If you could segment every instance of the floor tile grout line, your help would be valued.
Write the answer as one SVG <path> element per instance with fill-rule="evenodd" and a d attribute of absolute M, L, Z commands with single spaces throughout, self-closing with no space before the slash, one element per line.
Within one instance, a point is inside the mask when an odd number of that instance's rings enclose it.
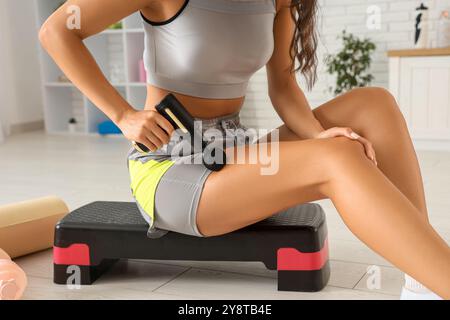
<path fill-rule="evenodd" d="M 353 287 L 352 290 L 363 292 L 367 292 L 371 293 L 374 291 L 359 289 L 357 288 L 358 284 L 363 280 L 367 273 L 367 272 L 363 274 L 363 275 L 356 283 Z M 384 292 L 379 292 L 378 290 L 377 294 L 381 294 L 393 296 L 398 296 L 397 294 Z M 395 269 L 394 267 L 393 269 Z"/>
<path fill-rule="evenodd" d="M 330 259 L 330 261 L 333 261 L 345 263 L 349 263 L 353 264 L 364 265 L 368 266 L 375 265 L 386 268 L 394 269 L 398 269 L 397 268 L 391 265 L 383 264 L 379 264 L 364 262 L 360 262 L 347 260 L 337 259 Z"/>
<path fill-rule="evenodd" d="M 370 291 L 370 289 L 366 290 L 359 289 L 355 288 L 356 289 L 352 289 L 352 290 L 360 292 L 368 293 L 372 294 L 373 293 L 375 294 L 384 295 L 398 297 L 400 296 L 400 293 L 398 294 L 391 293 L 378 291 Z"/>
<path fill-rule="evenodd" d="M 352 290 L 357 290 L 356 288 L 359 283 L 363 280 L 367 273 L 368 272 L 364 272 L 362 276 L 361 277 L 352 288 Z"/>
<path fill-rule="evenodd" d="M 191 270 L 198 270 L 219 272 L 248 276 L 256 277 L 260 277 L 268 279 L 272 279 L 276 280 L 277 279 L 272 277 L 259 275 L 254 275 L 246 273 L 231 272 L 227 271 L 204 268 L 193 267 L 191 266 L 185 270 L 181 272 L 169 280 L 155 288 L 150 291 L 150 292 L 157 293 L 155 291 L 176 279 L 185 273 Z M 369 291 L 356 288 L 360 281 L 365 277 L 366 273 L 364 273 L 354 286 L 350 287 L 341 286 L 337 285 L 327 285 L 326 287 L 343 289 L 346 290 L 353 290 L 361 292 L 365 292 L 372 293 Z M 53 278 L 49 277 L 42 276 L 28 275 L 32 278 L 37 278 L 46 280 L 50 280 Z M 145 263 L 150 264 L 154 264 L 170 266 L 177 266 L 177 265 L 158 263 L 143 261 Z M 376 292 L 377 294 L 381 294 L 391 296 L 397 296 L 396 294 L 384 292 Z M 160 294 L 164 294 L 177 297 L 183 297 L 185 296 L 174 294 L 162 293 Z M 145 292 L 150 293 L 148 291 L 132 288 L 133 291 Z M 108 283 L 103 283 L 103 285 L 108 286 Z M 390 267 L 394 270 L 396 268 Z M 139 260 L 135 262 L 140 262 Z"/>
<path fill-rule="evenodd" d="M 246 276 L 257 277 L 261 277 L 266 279 L 270 279 L 277 280 L 276 278 L 267 276 L 258 275 L 254 275 L 246 273 L 231 272 L 227 271 L 211 269 L 192 267 L 187 267 L 188 269 L 181 272 L 163 284 L 150 291 L 153 292 L 158 289 L 179 277 L 180 276 L 190 270 L 198 270 L 207 271 L 220 272 L 224 273 L 241 275 Z M 327 285 L 326 287 L 343 289 L 350 290 L 354 290 L 356 287 L 348 287 L 336 285 Z M 37 278 L 47 280 L 52 280 L 52 278 L 50 277 L 41 276 L 29 275 L 30 278 Z M 143 292 L 149 292 L 144 290 L 136 289 L 131 289 L 133 290 Z M 171 266 L 176 266 L 174 265 L 162 264 L 158 263 L 153 263 L 155 264 Z M 105 283 L 100 284 L 107 286 L 111 284 Z M 180 296 L 175 294 L 169 294 L 175 296 Z M 366 291 L 362 290 L 357 290 L 360 291 Z M 361 278 L 357 283 L 362 279 Z"/>
<path fill-rule="evenodd" d="M 44 276 L 40 276 L 28 274 L 26 274 L 27 278 L 36 278 L 40 279 L 51 280 L 52 284 L 54 284 L 53 281 L 53 277 L 51 276 L 48 277 Z"/>
<path fill-rule="evenodd" d="M 271 277 L 270 276 L 258 275 L 247 273 L 242 273 L 230 271 L 228 271 L 213 269 L 197 267 L 192 267 L 191 265 L 190 269 L 195 270 L 214 272 L 219 272 L 229 274 L 239 275 L 244 276 L 257 277 L 261 278 L 277 280 L 277 278 Z M 351 287 L 348 287 L 336 285 L 332 285 L 328 284 L 326 287 L 336 288 L 348 290 L 354 290 L 355 286 Z M 171 266 L 177 266 L 181 267 L 182 266 L 169 264 L 159 263 L 153 263 L 156 264 Z M 174 278 L 168 281 L 169 282 L 173 280 L 182 274 L 190 270 L 185 270 Z M 361 278 L 356 282 L 358 283 L 364 277 L 366 273 L 364 273 Z M 154 262 L 143 262 L 145 263 L 149 263 L 150 264 Z M 276 270 L 268 270 L 271 271 L 278 271 Z M 164 284 L 159 287 L 166 285 Z M 360 291 L 362 290 L 357 290 Z"/>
<path fill-rule="evenodd" d="M 158 292 L 148 291 L 140 289 L 130 288 L 119 288 L 122 289 L 126 289 L 126 290 L 138 293 L 147 294 L 155 294 L 172 297 L 179 298 L 178 300 L 184 300 L 189 299 L 189 296 L 163 292 Z M 106 283 L 107 284 L 102 284 L 104 288 L 108 289 L 113 289 L 111 286 Z M 91 287 L 90 285 L 82 285 L 81 291 L 82 290 Z M 86 293 L 87 292 L 75 292 L 77 296 L 78 295 Z M 36 300 L 31 298 L 30 298 L 28 299 L 24 299 L 27 300 Z M 52 299 L 43 299 L 46 300 L 54 300 Z M 128 298 L 132 300 L 135 298 Z M 34 278 L 36 277 L 31 277 Z M 107 298 L 110 299 L 112 298 Z M 144 299 L 147 300 L 149 299 Z"/>
<path fill-rule="evenodd" d="M 163 285 L 160 285 L 160 286 L 150 291 L 134 288 L 126 288 L 129 290 L 145 293 L 156 293 L 156 292 L 153 291 L 161 287 Z M 82 285 L 82 287 L 88 288 L 92 287 L 96 285 L 100 285 L 105 287 L 109 287 L 112 285 L 109 283 L 105 283 L 97 282 L 99 283 L 88 285 Z M 27 275 L 28 278 L 31 279 L 35 278 L 43 280 L 50 280 L 54 279 L 52 277 L 48 277 L 32 275 Z M 157 293 L 158 294 L 167 295 L 177 297 L 186 298 L 185 296 L 176 294 L 168 293 Z M 172 279 L 163 284 L 164 285 L 173 280 L 177 277 L 183 273 L 188 271 L 189 270 L 185 270 L 179 274 Z M 59 285 L 55 284 L 59 287 L 63 287 L 65 285 Z M 51 283 L 54 284 L 53 282 Z"/>
<path fill-rule="evenodd" d="M 353 264 L 368 266 L 375 265 L 385 268 L 394 269 L 398 269 L 394 267 L 384 264 L 372 264 L 368 263 L 351 261 L 338 259 L 330 259 L 330 262 L 334 262 L 333 261 L 337 262 Z M 199 267 L 195 266 L 189 266 L 192 268 L 205 270 L 210 271 L 214 271 L 232 273 L 246 275 L 256 276 L 268 278 L 272 278 L 272 277 L 261 275 L 254 275 L 249 273 L 233 271 L 228 271 L 210 268 Z M 129 259 L 136 262 L 139 262 L 151 264 L 155 264 L 171 266 L 182 266 L 182 265 L 166 263 L 162 262 L 154 262 L 150 260 L 137 260 Z M 266 269 L 268 271 L 276 271 L 278 270 L 274 270 Z"/>
<path fill-rule="evenodd" d="M 233 271 L 229 271 L 216 269 L 208 268 L 193 266 L 189 266 L 189 268 L 199 270 L 214 272 L 220 272 L 232 274 L 242 275 L 258 277 L 273 279 L 277 279 L 273 277 L 256 274 L 245 273 Z M 182 267 L 184 266 L 173 264 L 168 264 L 155 262 L 145 261 L 142 263 L 152 264 L 156 264 L 170 266 L 175 266 Z M 271 270 L 267 269 L 267 271 L 271 271 L 275 272 L 278 270 Z"/>
<path fill-rule="evenodd" d="M 154 292 L 154 291 L 171 282 L 183 274 L 187 272 L 192 269 L 193 270 L 212 271 L 225 273 L 242 275 L 258 277 L 262 277 L 264 278 L 276 280 L 276 278 L 262 276 L 258 275 L 244 274 L 233 272 L 223 271 L 219 270 L 205 269 L 193 267 L 188 267 L 188 269 L 181 272 L 169 280 L 162 284 L 156 288 L 151 290 L 150 292 Z M 343 289 L 348 290 L 354 290 L 354 287 L 352 288 L 336 285 L 327 285 L 326 287 Z M 52 278 L 50 277 L 39 276 L 29 275 L 30 278 L 36 278 L 46 280 L 52 280 Z M 145 292 L 149 293 L 149 291 L 147 291 L 139 289 L 133 289 L 135 288 L 129 290 L 132 290 L 141 292 Z M 106 283 L 98 283 L 105 286 L 110 286 L 110 284 Z M 169 294 L 167 295 L 179 296 L 181 295 L 172 294 Z M 367 291 L 355 289 L 357 290 L 365 292 Z M 83 286 L 90 287 L 90 285 L 89 285 L 85 285 Z M 302 292 L 305 293 L 307 292 Z"/>
<path fill-rule="evenodd" d="M 151 292 L 155 292 L 156 294 L 156 290 L 157 290 L 171 282 L 187 272 L 192 269 L 192 267 L 188 267 L 187 269 L 179 273 L 164 283 L 157 287 L 152 290 Z"/>
<path fill-rule="evenodd" d="M 149 261 L 143 260 L 139 260 L 127 259 L 130 261 L 135 263 L 156 264 L 154 265 L 172 266 L 185 268 L 189 268 L 178 275 L 180 275 L 190 269 L 194 269 L 208 271 L 218 272 L 222 272 L 230 274 L 234 274 L 248 276 L 267 278 L 272 279 L 277 279 L 274 277 L 267 275 L 254 274 L 243 272 L 222 270 L 205 267 L 193 266 L 186 266 L 174 264 L 159 262 L 155 262 L 148 260 Z M 370 264 L 358 262 L 345 261 L 345 260 L 332 259 L 331 262 L 333 261 L 345 263 L 349 263 L 367 266 L 370 266 Z M 355 289 L 358 283 L 363 279 L 366 274 L 366 271 L 357 282 L 351 288 L 347 287 L 339 286 L 333 286 L 335 287 L 349 289 Z M 52 280 L 52 276 L 45 276 L 29 275 L 37 278 L 48 279 Z M 381 266 L 385 268 L 396 269 L 395 267 L 387 266 Z M 268 269 L 266 271 L 271 272 L 275 272 L 278 270 L 272 270 Z"/>
<path fill-rule="evenodd" d="M 187 296 L 176 294 L 164 292 L 155 292 L 162 287 L 171 282 L 182 275 L 191 269 L 204 270 L 206 269 L 200 269 L 191 267 L 181 272 L 169 280 L 159 286 L 155 288 L 150 291 L 142 290 L 143 289 L 129 288 L 128 290 L 136 291 L 137 292 L 150 294 L 153 293 L 175 297 L 179 297 L 180 299 L 187 298 Z M 370 291 L 353 288 L 351 288 L 335 285 L 327 285 L 326 288 L 335 288 L 347 290 L 351 291 L 352 290 L 367 293 L 371 293 Z M 397 296 L 396 294 L 384 292 L 376 292 L 376 294 L 391 296 Z M 45 280 L 52 279 L 39 276 L 30 276 L 30 278 L 36 278 Z M 111 286 L 111 284 L 105 283 L 98 283 L 105 287 Z M 311 293 L 309 292 L 298 292 L 296 293 L 304 294 Z M 82 286 L 87 288 L 92 287 L 89 285 Z M 208 271 L 215 271 L 213 270 L 205 270 Z M 312 291 L 311 294 L 315 294 Z M 280 291 L 275 291 L 278 292 Z"/>

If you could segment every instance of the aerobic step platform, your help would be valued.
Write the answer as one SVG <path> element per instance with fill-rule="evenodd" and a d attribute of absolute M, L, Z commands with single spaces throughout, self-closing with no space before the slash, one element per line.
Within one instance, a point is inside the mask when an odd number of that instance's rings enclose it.
<path fill-rule="evenodd" d="M 73 274 L 74 266 L 79 267 L 82 286 L 91 284 L 107 270 L 118 259 L 190 260 L 197 261 L 262 261 L 269 270 L 278 270 L 278 290 L 287 291 L 302 291 L 306 292 L 319 291 L 327 284 L 330 274 L 325 214 L 318 204 L 306 204 L 294 207 L 255 224 L 225 235 L 203 238 L 170 232 L 160 238 L 151 239 L 146 236 L 148 225 L 140 214 L 135 203 L 121 202 L 94 202 L 71 212 L 56 225 L 54 247 L 54 282 L 58 284 L 66 284 L 69 277 Z"/>

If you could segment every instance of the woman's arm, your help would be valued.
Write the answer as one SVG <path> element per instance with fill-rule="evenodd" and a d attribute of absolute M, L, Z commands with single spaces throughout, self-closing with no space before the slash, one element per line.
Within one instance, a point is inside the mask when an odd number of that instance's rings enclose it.
<path fill-rule="evenodd" d="M 325 130 L 321 124 L 315 117 L 303 92 L 298 85 L 295 74 L 290 71 L 291 63 L 292 59 L 289 53 L 291 42 L 294 36 L 295 24 L 291 16 L 289 5 L 291 0 L 277 0 L 277 15 L 275 19 L 274 28 L 275 47 L 274 52 L 266 67 L 267 71 L 269 91 L 269 96 L 274 107 L 286 126 L 301 139 L 324 138 L 330 138 L 340 136 L 344 136 L 350 139 L 357 140 L 363 145 L 367 156 L 376 164 L 376 156 L 371 143 L 366 139 L 358 135 L 350 128 L 333 128 Z"/>
<path fill-rule="evenodd" d="M 106 29 L 108 26 L 145 7 L 154 0 L 69 0 L 47 19 L 39 33 L 39 37 L 43 46 L 56 63 L 77 88 L 84 94 L 113 121 L 120 127 L 127 138 L 143 143 L 152 150 L 168 142 L 168 137 L 173 129 L 169 122 L 155 112 L 146 111 L 136 112 L 110 83 L 103 74 L 95 60 L 84 44 L 83 40 Z M 66 24 L 70 14 L 66 12 L 71 5 L 78 6 L 81 18 L 80 29 L 69 29 Z M 162 128 L 167 132 L 162 132 Z"/>
<path fill-rule="evenodd" d="M 295 27 L 294 21 L 292 20 L 289 5 L 291 0 L 278 0 L 277 5 L 278 9 L 274 25 L 274 34 L 275 46 L 273 54 L 266 67 L 268 80 L 269 95 L 272 103 L 275 109 L 287 127 L 302 139 L 306 139 L 316 137 L 325 130 L 315 117 L 303 92 L 298 85 L 295 74 L 290 72 L 291 62 L 292 61 L 289 53 L 290 45 L 294 35 Z"/>

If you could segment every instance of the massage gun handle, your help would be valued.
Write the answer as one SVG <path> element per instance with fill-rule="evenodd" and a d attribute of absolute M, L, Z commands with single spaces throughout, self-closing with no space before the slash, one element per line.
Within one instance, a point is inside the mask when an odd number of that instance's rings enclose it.
<path fill-rule="evenodd" d="M 191 136 L 191 141 L 195 141 L 192 138 L 197 139 L 201 139 L 202 143 L 202 151 L 206 147 L 206 143 L 198 135 L 195 130 L 194 124 L 195 120 L 173 94 L 170 93 L 155 107 L 156 111 L 160 114 L 167 120 L 170 122 L 174 129 L 180 129 L 179 125 L 172 118 L 167 112 L 166 108 L 167 109 L 174 114 L 188 131 Z M 133 142 L 134 145 L 140 152 L 147 153 L 151 151 L 143 144 L 138 142 Z"/>
<path fill-rule="evenodd" d="M 133 142 L 134 147 L 140 152 L 143 153 L 149 153 L 150 151 L 146 146 L 141 143 L 134 141 Z"/>
<path fill-rule="evenodd" d="M 219 171 L 224 167 L 226 162 L 226 156 L 224 151 L 216 146 L 214 149 L 208 150 L 208 143 L 203 140 L 203 135 L 195 127 L 195 120 L 184 107 L 178 99 L 172 94 L 168 94 L 155 108 L 164 118 L 170 122 L 175 129 L 181 129 L 180 126 L 182 126 L 190 133 L 192 149 L 196 147 L 195 141 L 201 141 L 201 150 L 203 154 L 203 163 L 208 170 Z M 135 142 L 135 148 L 141 149 L 145 153 L 149 152 L 148 148 L 140 143 Z M 221 160 L 219 164 L 215 162 L 215 155 L 216 151 L 220 153 Z M 197 150 L 193 149 L 195 153 Z"/>
<path fill-rule="evenodd" d="M 167 120 L 168 120 L 175 129 L 179 129 L 178 125 L 167 113 L 165 109 L 168 108 L 176 115 L 185 126 L 188 130 L 192 137 L 195 131 L 193 123 L 196 121 L 192 117 L 172 94 L 167 95 L 163 101 L 156 106 L 156 110 Z M 150 151 L 146 146 L 139 142 L 133 141 L 133 144 L 136 149 L 136 146 L 139 152 L 145 153 L 149 153 Z M 207 144 L 202 140 L 202 150 L 206 148 Z M 175 106 L 176 110 L 170 107 Z"/>
<path fill-rule="evenodd" d="M 188 131 L 193 137 L 196 133 L 195 126 L 195 120 L 185 108 L 182 104 L 174 95 L 170 93 L 155 107 L 157 111 L 167 119 L 175 128 L 179 128 L 179 126 L 171 117 L 167 112 L 166 108 L 175 115 L 181 123 Z"/>
<path fill-rule="evenodd" d="M 172 124 L 175 129 L 181 129 L 180 125 L 184 127 L 190 135 L 190 139 L 192 147 L 196 148 L 197 146 L 195 142 L 201 142 L 201 150 L 194 149 L 195 152 L 202 151 L 206 148 L 207 144 L 203 139 L 203 135 L 195 126 L 195 120 L 182 104 L 174 95 L 170 93 L 155 107 L 158 112 L 162 115 Z M 172 118 L 175 116 L 176 120 Z"/>

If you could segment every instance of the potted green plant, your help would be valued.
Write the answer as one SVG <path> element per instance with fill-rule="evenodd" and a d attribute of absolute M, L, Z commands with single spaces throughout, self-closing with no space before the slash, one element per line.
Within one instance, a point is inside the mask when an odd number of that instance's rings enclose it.
<path fill-rule="evenodd" d="M 364 87 L 370 85 L 374 78 L 374 77 L 369 71 L 372 60 L 371 55 L 377 47 L 370 39 L 360 39 L 352 34 L 348 33 L 344 30 L 338 38 L 342 39 L 343 46 L 341 50 L 335 54 L 327 55 L 326 60 L 327 72 L 331 75 L 336 75 L 336 83 L 335 87 L 330 87 L 330 91 L 337 95 L 348 91 L 357 87 Z"/>

